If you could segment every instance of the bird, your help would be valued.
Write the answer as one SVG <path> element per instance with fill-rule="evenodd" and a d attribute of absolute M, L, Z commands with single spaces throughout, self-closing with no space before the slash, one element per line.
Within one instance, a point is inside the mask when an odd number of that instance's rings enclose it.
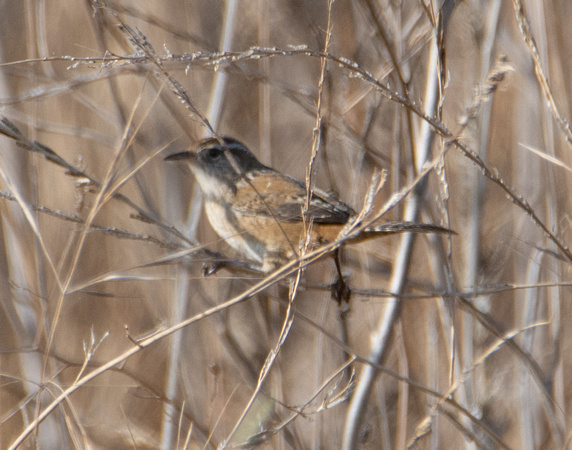
<path fill-rule="evenodd" d="M 357 213 L 348 205 L 332 195 L 314 188 L 306 212 L 307 192 L 305 184 L 295 178 L 262 164 L 250 150 L 237 139 L 226 137 L 211 137 L 200 141 L 197 148 L 167 155 L 164 160 L 187 162 L 203 193 L 205 212 L 214 231 L 243 257 L 253 262 L 262 273 L 270 274 L 299 256 L 301 244 L 309 231 L 308 248 L 312 250 L 335 240 L 343 228 L 357 217 Z M 410 222 L 387 222 L 364 229 L 354 240 L 358 242 L 395 233 L 408 231 L 442 233 L 452 233 L 451 230 L 436 225 Z M 335 296 L 338 301 L 349 298 L 349 289 L 344 283 L 339 260 L 339 253 L 335 251 L 334 256 L 339 277 L 336 289 L 341 290 Z"/>

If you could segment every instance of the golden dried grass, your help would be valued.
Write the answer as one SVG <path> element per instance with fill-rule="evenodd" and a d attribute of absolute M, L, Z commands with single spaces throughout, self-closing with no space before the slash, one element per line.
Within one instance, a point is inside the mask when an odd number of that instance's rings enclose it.
<path fill-rule="evenodd" d="M 1 128 L 0 199 L 4 252 L 0 252 L 1 332 L 0 447 L 23 444 L 48 448 L 193 448 L 260 444 L 274 448 L 405 448 L 460 448 L 472 441 L 479 447 L 562 448 L 568 442 L 567 317 L 569 217 L 567 187 L 571 134 L 568 128 L 569 19 L 572 11 L 566 2 L 466 1 L 440 11 L 430 2 L 226 1 L 70 2 L 3 2 L 0 74 Z M 388 220 L 420 220 L 452 227 L 457 236 L 404 235 L 344 248 L 344 265 L 353 293 L 349 314 L 342 314 L 329 296 L 336 273 L 329 259 L 320 259 L 299 275 L 297 262 L 265 280 L 226 270 L 203 278 L 202 264 L 232 251 L 214 234 L 202 215 L 200 194 L 187 172 L 162 160 L 163 151 L 184 149 L 208 133 L 207 118 L 214 131 L 244 140 L 264 162 L 303 180 L 312 159 L 314 185 L 335 191 L 345 202 Z M 371 187 L 375 173 L 384 168 L 389 175 L 380 192 Z M 332 250 L 307 254 L 304 265 Z"/>

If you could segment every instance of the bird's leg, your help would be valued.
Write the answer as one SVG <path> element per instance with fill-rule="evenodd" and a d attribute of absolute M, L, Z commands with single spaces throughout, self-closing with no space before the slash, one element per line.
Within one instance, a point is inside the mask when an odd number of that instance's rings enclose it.
<path fill-rule="evenodd" d="M 348 337 L 348 323 L 347 319 L 349 311 L 349 303 L 351 295 L 351 292 L 342 272 L 341 265 L 340 247 L 331 255 L 334 257 L 337 273 L 337 278 L 331 287 L 332 291 L 331 292 L 332 298 L 337 301 L 338 307 L 341 341 L 347 345 L 349 344 Z M 348 380 L 351 380 L 350 370 L 349 366 L 346 370 Z M 343 350 L 343 355 L 344 359 L 351 357 Z"/>
<path fill-rule="evenodd" d="M 332 298 L 337 301 L 338 305 L 343 308 L 347 310 L 350 301 L 351 293 L 350 289 L 344 278 L 341 267 L 340 249 L 339 248 L 334 251 L 333 256 L 335 263 L 338 276 L 335 282 L 331 285 L 332 293 Z"/>

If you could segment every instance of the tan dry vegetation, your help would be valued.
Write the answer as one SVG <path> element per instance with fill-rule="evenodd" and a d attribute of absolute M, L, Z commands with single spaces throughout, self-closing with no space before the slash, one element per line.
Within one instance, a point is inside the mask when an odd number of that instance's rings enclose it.
<path fill-rule="evenodd" d="M 361 0 L 211 1 L 1 1 L 0 124 L 0 226 L 4 240 L 0 260 L 0 447 L 83 448 L 205 448 L 262 445 L 268 448 L 563 448 L 570 442 L 569 322 L 572 312 L 568 302 L 571 256 L 565 244 L 572 239 L 569 194 L 572 134 L 568 128 L 572 5 L 562 0 L 468 0 L 457 2 Z M 165 154 L 187 148 L 209 133 L 204 117 L 219 134 L 231 135 L 245 142 L 263 162 L 304 180 L 313 149 L 317 154 L 313 183 L 361 211 L 377 171 L 386 169 L 388 178 L 367 209 L 385 220 L 415 220 L 451 227 L 457 235 L 399 235 L 344 248 L 343 265 L 353 292 L 348 316 L 342 316 L 328 289 L 336 274 L 330 258 L 323 258 L 304 269 L 293 297 L 296 263 L 269 279 L 225 269 L 203 278 L 202 267 L 218 252 L 237 258 L 203 218 L 200 192 L 185 168 L 162 161 Z"/>

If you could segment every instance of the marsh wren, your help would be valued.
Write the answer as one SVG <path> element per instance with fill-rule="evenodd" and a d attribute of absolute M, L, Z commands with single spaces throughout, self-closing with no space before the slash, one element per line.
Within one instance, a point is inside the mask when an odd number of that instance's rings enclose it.
<path fill-rule="evenodd" d="M 204 195 L 205 209 L 210 223 L 216 233 L 244 257 L 259 264 L 263 272 L 270 273 L 297 257 L 301 242 L 309 228 L 309 248 L 312 249 L 335 240 L 347 223 L 355 218 L 356 212 L 349 206 L 337 199 L 319 190 L 314 190 L 307 211 L 303 212 L 306 201 L 306 186 L 296 179 L 260 163 L 251 151 L 236 139 L 225 137 L 220 139 L 210 138 L 201 141 L 196 151 L 186 151 L 169 155 L 164 159 L 171 161 L 178 160 L 187 162 Z M 448 233 L 452 231 L 435 225 L 404 222 L 390 222 L 368 228 L 355 240 L 360 241 L 398 232 L 410 231 Z M 337 258 L 336 264 L 341 278 L 341 272 Z"/>

